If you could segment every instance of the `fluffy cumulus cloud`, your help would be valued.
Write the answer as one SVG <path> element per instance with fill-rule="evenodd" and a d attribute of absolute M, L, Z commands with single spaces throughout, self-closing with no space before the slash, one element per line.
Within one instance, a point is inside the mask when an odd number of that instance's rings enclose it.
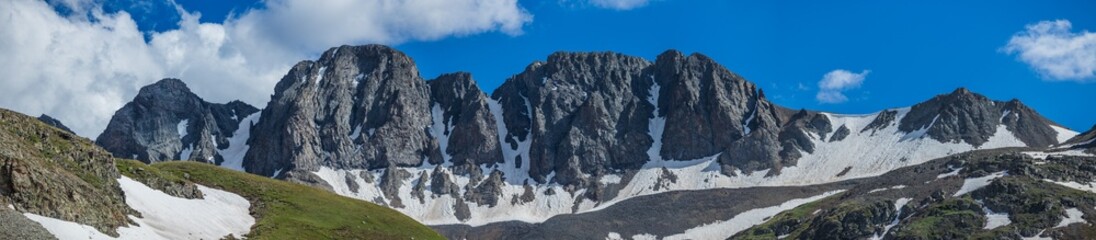
<path fill-rule="evenodd" d="M 594 5 L 599 7 L 620 10 L 628 10 L 636 8 L 642 7 L 648 4 L 649 0 L 590 0 L 590 3 Z"/>
<path fill-rule="evenodd" d="M 127 12 L 105 13 L 95 0 L 65 0 L 54 2 L 68 7 L 74 14 L 60 14 L 49 3 L 33 0 L 0 0 L 0 70 L 0 106 L 29 114 L 49 114 L 61 120 L 82 136 L 95 137 L 105 126 L 113 112 L 131 99 L 140 87 L 166 77 L 181 78 L 196 93 L 212 102 L 225 102 L 237 99 L 262 107 L 268 101 L 274 85 L 294 62 L 311 58 L 331 47 L 346 44 L 382 43 L 391 44 L 491 32 L 518 35 L 533 17 L 513 0 L 436 0 L 356 1 L 266 0 L 262 9 L 253 9 L 228 18 L 223 23 L 201 23 L 199 14 L 177 6 L 181 16 L 178 29 L 161 32 L 142 33 Z"/>
<path fill-rule="evenodd" d="M 1090 82 L 1096 79 L 1096 33 L 1086 31 L 1072 32 L 1072 23 L 1067 20 L 1056 20 L 1054 21 L 1043 21 L 1025 26 L 1026 30 L 1013 35 L 1006 46 L 1001 50 L 1009 54 L 1015 54 L 1019 60 L 1029 65 L 1047 80 Z"/>
<path fill-rule="evenodd" d="M 870 72 L 870 70 L 864 70 L 859 73 L 855 73 L 841 69 L 837 69 L 825 74 L 818 84 L 819 89 L 815 99 L 822 103 L 842 103 L 848 101 L 848 97 L 842 92 L 849 90 L 859 88 L 867 76 Z"/>

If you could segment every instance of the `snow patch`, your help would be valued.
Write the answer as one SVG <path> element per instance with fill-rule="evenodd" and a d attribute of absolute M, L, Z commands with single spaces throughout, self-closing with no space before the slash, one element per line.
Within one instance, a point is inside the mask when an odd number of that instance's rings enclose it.
<path fill-rule="evenodd" d="M 1087 223 L 1083 218 L 1083 212 L 1082 212 L 1076 208 L 1069 208 L 1065 210 L 1066 212 L 1066 217 L 1061 220 L 1061 221 L 1055 228 L 1065 227 L 1071 224 L 1078 223 Z"/>
<path fill-rule="evenodd" d="M 940 114 L 937 114 L 930 123 L 930 124 L 923 126 L 920 129 L 912 131 L 908 133 L 904 136 L 902 140 L 908 140 L 917 139 L 921 138 L 926 135 L 928 130 L 935 124 L 940 116 Z"/>
<path fill-rule="evenodd" d="M 125 201 L 132 208 L 142 214 L 143 218 L 128 216 L 137 224 L 133 226 L 126 226 L 118 228 L 119 238 L 114 238 L 99 232 L 95 228 L 77 223 L 51 218 L 29 213 L 23 213 L 28 218 L 39 223 L 59 239 L 219 239 L 229 234 L 239 237 L 248 233 L 255 220 L 249 213 L 250 204 L 248 200 L 235 194 L 198 185 L 199 190 L 203 193 L 205 199 L 188 199 L 174 197 L 123 176 L 118 182 L 125 195 Z"/>
<path fill-rule="evenodd" d="M 1008 213 L 1006 212 L 995 212 L 983 206 L 983 211 L 986 217 L 986 224 L 983 229 L 987 229 L 988 230 L 993 229 L 1011 224 Z"/>
<path fill-rule="evenodd" d="M 941 174 L 936 177 L 938 179 L 954 176 L 957 176 L 959 173 L 963 168 L 957 168 L 952 171 L 947 173 Z"/>
<path fill-rule="evenodd" d="M 634 240 L 657 240 L 657 236 L 648 233 L 645 233 L 641 234 L 633 235 L 632 238 Z"/>
<path fill-rule="evenodd" d="M 743 122 L 742 126 L 744 130 L 744 134 L 742 135 L 749 135 L 750 131 L 751 133 L 751 128 L 748 126 L 750 122 L 754 119 L 757 111 L 755 109 L 753 112 L 752 110 L 748 118 Z"/>
<path fill-rule="evenodd" d="M 1084 157 L 1091 156 L 1095 156 L 1078 149 L 1073 150 L 1057 151 L 1050 152 L 1044 151 L 1035 151 L 1021 152 L 1024 154 L 1036 159 L 1040 159 L 1045 160 L 1049 156 L 1080 156 Z"/>
<path fill-rule="evenodd" d="M 180 121 L 177 125 L 177 132 L 179 136 L 180 140 L 180 141 L 188 135 L 187 131 L 189 124 L 189 119 L 185 119 Z"/>
<path fill-rule="evenodd" d="M 1002 177 L 1007 175 L 1007 171 L 1002 171 L 987 175 L 982 177 L 972 178 L 965 179 L 962 186 L 953 196 L 957 197 L 974 191 L 989 185 L 994 179 Z"/>
<path fill-rule="evenodd" d="M 355 85 L 356 86 L 360 85 L 361 81 L 362 83 L 365 78 L 365 75 L 362 73 L 360 73 L 354 77 Z"/>
<path fill-rule="evenodd" d="M 620 234 L 615 232 L 610 232 L 606 238 L 606 240 L 624 240 Z"/>
<path fill-rule="evenodd" d="M 884 191 L 888 190 L 895 190 L 902 189 L 906 187 L 906 185 L 897 185 L 887 188 L 882 188 L 874 189 L 868 192 L 869 194 L 872 193 Z"/>
<path fill-rule="evenodd" d="M 599 180 L 599 182 L 605 185 L 612 184 L 619 184 L 621 180 L 622 180 L 620 176 L 616 175 L 615 175 L 610 174 L 602 176 Z"/>
<path fill-rule="evenodd" d="M 1056 131 L 1057 135 L 1056 134 L 1057 142 L 1059 143 L 1063 143 L 1074 137 L 1078 135 L 1079 133 L 1066 128 L 1054 125 L 1050 125 L 1051 128 Z"/>
<path fill-rule="evenodd" d="M 180 155 L 180 159 L 178 160 L 189 160 L 191 155 L 193 151 L 193 145 L 191 144 L 192 145 L 187 145 L 187 147 L 181 150 Z"/>
<path fill-rule="evenodd" d="M 434 103 L 431 109 L 432 125 L 429 132 L 438 142 L 443 158 L 443 163 L 449 163 L 452 157 L 448 152 L 449 135 L 454 127 L 450 126 L 451 122 L 447 123 L 444 120 L 444 112 L 441 108 L 440 104 Z"/>
<path fill-rule="evenodd" d="M 687 230 L 683 233 L 666 237 L 662 240 L 689 239 L 693 239 L 697 240 L 706 239 L 726 239 L 741 231 L 748 229 L 750 227 L 763 223 L 772 217 L 781 212 L 789 210 L 804 204 L 819 200 L 846 191 L 844 190 L 836 190 L 823 193 L 823 194 L 807 198 L 793 199 L 776 206 L 749 210 L 741 213 L 726 221 L 719 221 Z"/>
<path fill-rule="evenodd" d="M 350 136 L 351 140 L 354 141 L 355 141 L 360 137 L 361 133 L 361 125 L 357 125 L 353 130 Z"/>
<path fill-rule="evenodd" d="M 216 150 L 222 156 L 223 162 L 219 165 L 222 167 L 239 171 L 245 171 L 243 164 L 243 159 L 249 148 L 248 141 L 250 137 L 251 129 L 252 124 L 257 123 L 261 115 L 261 112 L 256 112 L 244 118 L 239 124 L 237 129 L 228 140 L 229 144 L 228 148 Z"/>
<path fill-rule="evenodd" d="M 1094 193 L 1096 193 L 1096 183 L 1088 183 L 1066 182 L 1059 182 L 1047 179 L 1043 180 L 1049 182 L 1053 183 L 1070 188 L 1076 189 L 1077 190 L 1086 191 Z"/>

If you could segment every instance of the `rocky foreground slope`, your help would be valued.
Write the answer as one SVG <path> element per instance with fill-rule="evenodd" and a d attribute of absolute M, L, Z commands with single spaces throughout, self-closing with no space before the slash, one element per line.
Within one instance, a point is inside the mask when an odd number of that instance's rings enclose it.
<path fill-rule="evenodd" d="M 160 159 L 138 154 L 135 158 L 147 162 L 161 161 L 166 156 L 183 156 L 187 145 L 192 153 L 219 153 L 221 166 L 326 188 L 339 194 L 387 205 L 429 225 L 453 224 L 475 226 L 510 221 L 540 223 L 560 215 L 598 212 L 634 198 L 679 190 L 734 189 L 757 187 L 791 187 L 833 183 L 877 176 L 896 169 L 971 150 L 1010 147 L 1044 148 L 1061 143 L 1078 134 L 1051 122 L 1017 100 L 995 101 L 962 88 L 909 107 L 888 109 L 862 116 L 789 109 L 771 102 L 760 88 L 701 54 L 686 55 L 673 50 L 662 53 L 653 61 L 615 53 L 555 53 L 529 65 L 489 95 L 481 91 L 470 73 L 452 73 L 427 81 L 420 75 L 411 57 L 383 45 L 332 47 L 317 60 L 299 62 L 277 83 L 270 102 L 259 112 L 215 123 L 237 124 L 208 139 L 228 139 L 214 144 L 184 144 L 190 136 L 205 136 L 208 131 L 173 134 L 169 131 L 196 120 L 147 116 L 176 115 L 174 111 L 145 108 L 151 114 L 128 114 L 125 107 L 111 122 L 145 123 L 158 134 L 113 125 L 96 142 L 133 142 L 125 139 L 140 139 L 132 149 L 157 149 Z M 104 144 L 104 148 L 125 157 L 130 147 Z"/>
<path fill-rule="evenodd" d="M 181 162 L 148 165 L 132 160 L 114 159 L 111 155 L 88 140 L 34 118 L 0 108 L 0 239 L 215 239 L 243 237 L 254 239 L 340 239 L 366 238 L 373 239 L 438 239 L 443 238 L 428 228 L 393 210 L 355 199 L 340 196 L 314 188 L 225 169 L 207 163 Z"/>

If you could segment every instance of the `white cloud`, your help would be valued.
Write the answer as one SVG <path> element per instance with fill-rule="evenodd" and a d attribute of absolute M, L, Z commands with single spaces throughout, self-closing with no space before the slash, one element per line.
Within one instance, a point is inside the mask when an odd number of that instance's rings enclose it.
<path fill-rule="evenodd" d="M 844 95 L 843 91 L 859 88 L 867 76 L 870 72 L 870 70 L 864 70 L 859 73 L 853 73 L 849 71 L 841 69 L 836 69 L 824 75 L 822 80 L 818 82 L 819 91 L 816 95 L 816 99 L 822 103 L 842 103 L 848 100 L 847 96 Z"/>
<path fill-rule="evenodd" d="M 356 1 L 266 0 L 264 8 L 250 10 L 219 23 L 199 23 L 200 15 L 179 8 L 182 19 L 177 30 L 151 33 L 147 43 L 130 15 L 124 12 L 112 14 L 103 13 L 97 1 L 67 0 L 61 4 L 76 6 L 90 14 L 75 14 L 71 17 L 60 16 L 47 2 L 31 0 L 0 0 L 0 68 L 0 107 L 35 115 L 43 112 L 59 119 L 83 136 L 94 138 L 106 125 L 113 112 L 132 99 L 140 87 L 166 77 L 181 78 L 199 95 L 212 102 L 225 102 L 238 99 L 260 107 L 266 104 L 276 82 L 298 61 L 312 58 L 322 51 L 339 45 L 373 43 L 397 44 L 402 42 L 430 40 L 496 31 L 512 35 L 522 34 L 522 27 L 533 17 L 513 0 L 440 0 Z"/>
<path fill-rule="evenodd" d="M 1067 20 L 1056 20 L 1054 21 L 1043 21 L 1025 26 L 1026 30 L 1013 35 L 1006 46 L 1001 50 L 1009 54 L 1018 54 L 1018 59 L 1029 65 L 1042 75 L 1044 79 L 1062 81 L 1074 81 L 1083 82 L 1092 81 L 1096 75 L 1096 33 L 1085 31 L 1071 32 L 1072 24 Z"/>
<path fill-rule="evenodd" d="M 612 9 L 619 10 L 629 10 L 645 6 L 650 2 L 647 0 L 590 0 L 590 3 L 594 5 L 599 7 Z"/>

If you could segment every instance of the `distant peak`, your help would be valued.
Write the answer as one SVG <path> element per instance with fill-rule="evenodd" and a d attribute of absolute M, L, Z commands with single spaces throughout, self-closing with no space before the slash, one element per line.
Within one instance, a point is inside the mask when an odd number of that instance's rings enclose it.
<path fill-rule="evenodd" d="M 439 76 L 429 81 L 432 82 L 437 82 L 437 84 L 448 85 L 474 86 L 477 86 L 476 82 L 473 79 L 471 73 L 462 71 L 460 72 L 446 73 Z"/>
<path fill-rule="evenodd" d="M 965 87 L 959 87 L 952 92 L 953 95 L 960 95 L 971 94 L 971 92 Z"/>
<path fill-rule="evenodd" d="M 684 55 L 681 51 L 674 49 L 668 49 L 662 53 L 658 55 L 658 58 L 669 57 L 684 57 Z"/>
<path fill-rule="evenodd" d="M 169 91 L 181 91 L 190 92 L 190 90 L 187 86 L 182 80 L 174 78 L 164 78 L 154 83 L 141 88 L 138 95 L 149 94 L 154 92 Z"/>
<path fill-rule="evenodd" d="M 548 56 L 548 63 L 572 62 L 587 61 L 647 61 L 640 58 L 626 55 L 611 51 L 591 52 L 575 52 L 557 51 Z"/>

